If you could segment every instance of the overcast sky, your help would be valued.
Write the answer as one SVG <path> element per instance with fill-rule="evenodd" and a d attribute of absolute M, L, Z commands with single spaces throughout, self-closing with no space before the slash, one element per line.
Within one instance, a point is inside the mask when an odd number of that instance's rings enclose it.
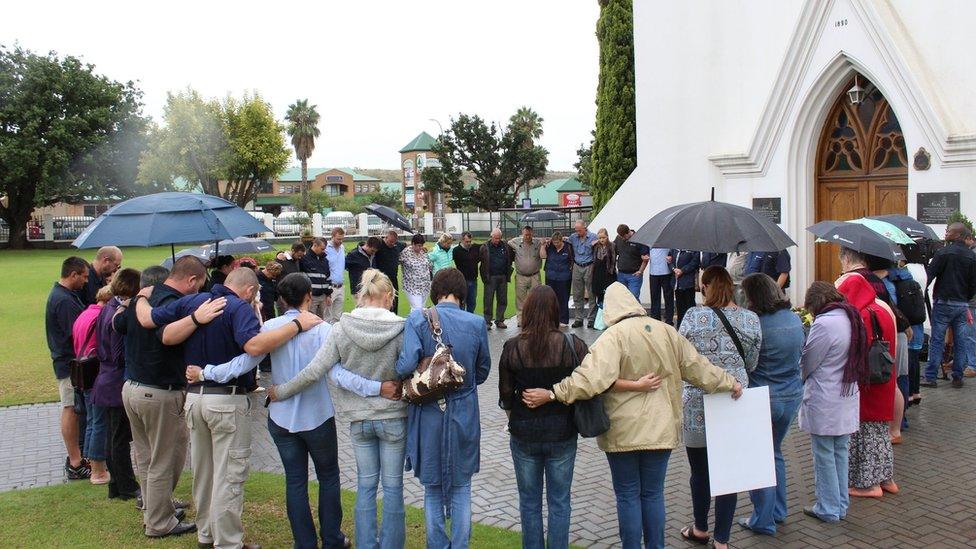
<path fill-rule="evenodd" d="M 534 108 L 544 119 L 543 145 L 550 151 L 549 168 L 571 170 L 580 143 L 588 143 L 594 122 L 598 51 L 594 31 L 599 11 L 597 0 L 417 0 L 383 0 L 279 2 L 233 2 L 198 0 L 158 2 L 14 2 L 6 4 L 0 22 L 0 43 L 10 46 L 15 40 L 32 51 L 77 55 L 114 80 L 136 80 L 144 93 L 145 111 L 159 122 L 167 91 L 191 86 L 210 97 L 255 90 L 270 103 L 280 120 L 293 100 L 308 97 L 322 115 L 321 132 L 310 166 L 324 167 L 398 168 L 398 150 L 422 130 L 437 136 L 437 120 L 446 127 L 459 112 L 481 115 L 485 120 L 505 121 L 522 104 Z"/>

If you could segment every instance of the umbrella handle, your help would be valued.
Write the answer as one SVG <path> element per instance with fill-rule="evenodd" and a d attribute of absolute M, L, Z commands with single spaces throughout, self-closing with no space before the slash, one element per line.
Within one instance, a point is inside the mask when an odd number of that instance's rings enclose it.
<path fill-rule="evenodd" d="M 176 260 L 175 255 L 175 250 L 174 243 L 171 243 L 171 255 L 173 263 L 174 267 L 175 265 Z"/>

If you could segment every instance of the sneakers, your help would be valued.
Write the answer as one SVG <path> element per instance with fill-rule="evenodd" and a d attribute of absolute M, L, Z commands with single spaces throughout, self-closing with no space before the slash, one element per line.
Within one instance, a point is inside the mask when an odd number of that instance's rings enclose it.
<path fill-rule="evenodd" d="M 919 384 L 921 387 L 934 388 L 938 387 L 937 381 L 933 379 L 934 380 L 922 379 Z"/>
<path fill-rule="evenodd" d="M 579 328 L 583 326 L 583 321 L 581 320 L 577 320 L 573 322 L 572 327 L 575 328 Z"/>
<path fill-rule="evenodd" d="M 83 458 L 80 464 L 74 468 L 70 464 L 70 458 L 66 457 L 64 468 L 65 475 L 68 480 L 81 480 L 90 478 L 91 474 L 91 468 L 89 462 Z"/>
<path fill-rule="evenodd" d="M 962 378 L 953 378 L 951 382 L 951 387 L 956 388 L 962 388 L 964 384 Z"/>

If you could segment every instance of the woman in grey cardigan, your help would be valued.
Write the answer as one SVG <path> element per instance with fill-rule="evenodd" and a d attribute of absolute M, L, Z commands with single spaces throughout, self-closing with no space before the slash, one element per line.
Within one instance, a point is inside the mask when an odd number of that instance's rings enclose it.
<path fill-rule="evenodd" d="M 358 488 L 355 511 L 356 548 L 401 548 L 405 542 L 405 517 L 403 507 L 403 478 L 407 415 L 407 404 L 399 399 L 400 386 L 394 367 L 402 347 L 404 319 L 389 311 L 393 301 L 394 290 L 389 278 L 375 268 L 364 271 L 357 297 L 358 308 L 343 314 L 312 362 L 290 381 L 272 388 L 272 399 L 287 399 L 328 374 L 331 394 L 338 417 L 349 422 L 357 464 Z M 382 528 L 378 533 L 376 495 L 380 477 L 384 486 Z"/>

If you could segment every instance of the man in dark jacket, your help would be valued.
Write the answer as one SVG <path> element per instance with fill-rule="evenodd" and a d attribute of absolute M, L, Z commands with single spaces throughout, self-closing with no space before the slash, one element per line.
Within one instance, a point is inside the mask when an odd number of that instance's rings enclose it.
<path fill-rule="evenodd" d="M 289 274 L 297 272 L 301 272 L 300 263 L 306 252 L 305 245 L 300 241 L 292 244 L 290 252 L 281 252 L 276 255 L 276 259 L 282 266 L 282 270 L 278 279 L 279 281 Z"/>
<path fill-rule="evenodd" d="M 472 235 L 468 230 L 461 234 L 461 244 L 453 248 L 452 255 L 456 268 L 461 272 L 465 279 L 467 286 L 467 293 L 464 306 L 466 311 L 473 313 L 476 306 L 478 282 L 478 264 L 482 245 L 474 244 Z"/>
<path fill-rule="evenodd" d="M 695 289 L 700 261 L 700 254 L 696 251 L 692 251 L 672 249 L 669 254 L 673 259 L 673 269 L 675 284 L 674 292 L 677 315 L 676 326 L 680 327 L 683 318 L 688 309 L 695 305 Z"/>
<path fill-rule="evenodd" d="M 98 291 L 107 284 L 106 280 L 120 268 L 123 257 L 122 251 L 117 246 L 105 246 L 98 249 L 95 258 L 88 267 L 89 272 L 87 281 L 85 285 L 78 293 L 85 305 L 91 305 L 96 303 L 96 295 Z"/>
<path fill-rule="evenodd" d="M 507 329 L 505 322 L 507 303 L 507 287 L 513 271 L 513 264 L 515 257 L 515 250 L 507 243 L 502 240 L 502 234 L 499 228 L 492 229 L 490 240 L 481 246 L 479 257 L 480 273 L 484 286 L 484 308 L 483 313 L 488 329 L 492 327 L 492 319 L 493 302 L 497 301 L 494 319 L 496 326 L 501 329 Z"/>
<path fill-rule="evenodd" d="M 399 282 L 398 278 L 399 260 L 400 256 L 406 245 L 398 241 L 398 234 L 394 229 L 389 229 L 381 241 L 382 245 L 378 247 L 377 251 L 374 257 L 374 266 L 389 277 L 394 287 L 394 299 L 391 311 L 396 313 L 398 305 L 398 298 Z"/>
<path fill-rule="evenodd" d="M 349 252 L 345 257 L 345 268 L 349 272 L 350 282 L 350 290 L 353 295 L 353 299 L 355 302 L 355 295 L 358 291 L 362 276 L 365 270 L 374 267 L 376 252 L 383 244 L 380 238 L 374 236 L 368 238 L 365 243 L 361 244 L 355 249 Z"/>
<path fill-rule="evenodd" d="M 929 344 L 929 359 L 921 386 L 936 387 L 936 374 L 942 363 L 946 332 L 951 325 L 953 331 L 954 353 L 952 386 L 958 388 L 963 386 L 963 370 L 967 355 L 967 334 L 973 321 L 969 316 L 969 301 L 976 293 L 976 254 L 966 246 L 965 241 L 972 233 L 961 223 L 953 223 L 947 227 L 945 235 L 946 246 L 936 252 L 927 269 L 928 284 L 934 283 L 933 301 L 931 316 L 931 338 Z"/>
<path fill-rule="evenodd" d="M 321 318 L 326 318 L 331 301 L 332 288 L 331 273 L 328 260 L 325 253 L 326 243 L 323 238 L 315 238 L 311 247 L 302 257 L 300 263 L 301 271 L 308 276 L 312 284 L 312 300 L 309 310 Z"/>

